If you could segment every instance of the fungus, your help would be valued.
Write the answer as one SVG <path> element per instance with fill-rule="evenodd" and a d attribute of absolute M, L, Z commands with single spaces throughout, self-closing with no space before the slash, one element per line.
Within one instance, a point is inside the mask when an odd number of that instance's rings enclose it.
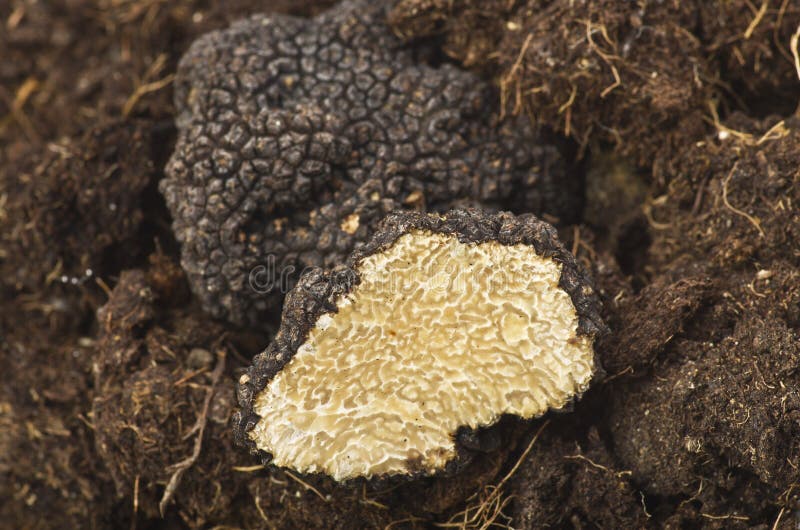
<path fill-rule="evenodd" d="M 268 348 L 258 357 L 239 383 L 240 410 L 234 423 L 237 439 L 269 462 L 305 473 L 323 473 L 340 480 L 398 475 L 428 475 L 453 468 L 460 451 L 457 434 L 493 425 L 505 414 L 531 419 L 564 406 L 586 389 L 595 371 L 593 340 L 604 327 L 599 315 L 599 302 L 584 272 L 557 239 L 555 228 L 531 215 L 488 214 L 474 209 L 452 211 L 443 216 L 398 211 L 387 217 L 371 240 L 351 255 L 347 265 L 332 271 L 309 270 L 286 299 L 280 330 Z"/>
<path fill-rule="evenodd" d="M 283 16 L 256 16 L 199 38 L 181 61 L 175 80 L 178 140 L 160 187 L 173 217 L 173 230 L 182 248 L 182 264 L 197 295 L 208 312 L 236 323 L 254 323 L 281 298 L 276 290 L 252 288 L 248 281 L 250 272 L 274 259 L 276 269 L 342 264 L 355 245 L 366 241 L 381 218 L 396 208 L 423 208 L 442 212 L 458 202 L 549 213 L 565 220 L 579 210 L 579 181 L 566 171 L 556 148 L 542 144 L 525 117 L 498 118 L 497 99 L 488 83 L 448 63 L 436 67 L 417 61 L 418 54 L 391 33 L 384 21 L 389 1 L 346 1 L 312 20 Z"/>

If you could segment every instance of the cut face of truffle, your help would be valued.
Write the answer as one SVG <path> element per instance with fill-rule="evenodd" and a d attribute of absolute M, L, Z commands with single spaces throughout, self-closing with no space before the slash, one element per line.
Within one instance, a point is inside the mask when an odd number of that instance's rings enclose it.
<path fill-rule="evenodd" d="M 576 265 L 565 253 L 539 250 L 525 237 L 545 224 L 531 217 L 487 216 L 454 212 L 454 219 L 429 216 L 393 216 L 367 248 L 354 259 L 349 273 L 358 281 L 350 287 L 328 289 L 328 301 L 337 311 L 323 311 L 308 321 L 309 328 L 293 350 L 281 351 L 281 336 L 250 371 L 257 381 L 259 369 L 275 372 L 254 395 L 246 388 L 245 397 L 252 395 L 253 428 L 246 434 L 258 450 L 271 454 L 273 463 L 303 472 L 322 472 L 336 479 L 417 473 L 434 474 L 458 456 L 455 436 L 460 427 L 475 429 L 494 424 L 505 413 L 528 419 L 562 406 L 586 389 L 595 371 L 592 328 L 583 321 L 578 308 L 593 296 L 587 284 L 576 290 L 564 283 L 564 268 L 574 274 Z M 476 234 L 475 227 L 495 231 L 498 218 L 520 231 L 505 238 Z M 280 334 L 291 335 L 299 299 L 293 297 L 288 304 Z M 297 287 L 318 293 L 320 284 L 314 280 Z M 288 359 L 278 371 L 274 362 Z"/>
<path fill-rule="evenodd" d="M 460 202 L 512 207 L 566 218 L 580 210 L 579 178 L 566 172 L 556 148 L 542 144 L 526 118 L 498 119 L 497 98 L 488 84 L 448 63 L 435 68 L 421 62 L 385 25 L 388 1 L 346 1 L 312 20 L 281 16 L 256 16 L 200 38 L 182 59 L 176 75 L 177 143 L 160 187 L 173 217 L 174 234 L 181 244 L 182 264 L 196 293 L 211 314 L 239 323 L 253 323 L 283 295 L 248 284 L 249 273 L 273 259 L 278 269 L 341 265 L 355 246 L 371 237 L 379 220 L 396 208 L 446 209 Z"/>

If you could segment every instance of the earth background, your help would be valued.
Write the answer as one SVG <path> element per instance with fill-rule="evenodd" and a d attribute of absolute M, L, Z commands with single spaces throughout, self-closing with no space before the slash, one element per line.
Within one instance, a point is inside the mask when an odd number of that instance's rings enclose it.
<path fill-rule="evenodd" d="M 511 0 L 403 0 L 390 15 L 389 24 L 412 45 L 434 46 L 438 60 L 462 65 L 494 83 L 502 111 L 525 114 L 556 143 L 586 184 L 580 224 L 557 224 L 562 239 L 594 277 L 611 333 L 596 345 L 605 373 L 570 411 L 511 425 L 519 442 L 502 444 L 458 475 L 391 487 L 338 488 L 329 481 L 264 468 L 233 443 L 230 423 L 237 375 L 269 341 L 280 316 L 256 329 L 237 328 L 205 316 L 189 293 L 158 184 L 175 139 L 171 85 L 177 62 L 194 38 L 248 15 L 265 11 L 310 16 L 333 3 L 312 1 L 12 0 L 0 3 L 0 488 L 0 528 L 454 528 L 623 527 L 796 528 L 800 521 L 800 85 L 800 4 L 792 0 L 647 1 Z"/>

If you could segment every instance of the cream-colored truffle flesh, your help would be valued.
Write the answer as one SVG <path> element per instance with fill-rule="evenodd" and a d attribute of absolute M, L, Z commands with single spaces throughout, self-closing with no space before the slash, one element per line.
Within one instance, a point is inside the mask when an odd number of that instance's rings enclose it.
<path fill-rule="evenodd" d="M 323 472 L 338 480 L 421 470 L 433 474 L 455 456 L 454 434 L 460 426 L 478 427 L 490 425 L 507 413 L 529 418 L 563 405 L 588 386 L 594 369 L 591 339 L 577 334 L 578 317 L 569 295 L 558 287 L 562 265 L 524 245 L 505 246 L 494 242 L 475 244 L 462 243 L 454 236 L 414 230 L 398 238 L 390 248 L 363 259 L 358 270 L 361 282 L 337 302 L 338 312 L 321 316 L 303 346 L 257 397 L 254 409 L 260 420 L 250 434 L 258 448 L 273 454 L 275 464 L 304 472 Z"/>

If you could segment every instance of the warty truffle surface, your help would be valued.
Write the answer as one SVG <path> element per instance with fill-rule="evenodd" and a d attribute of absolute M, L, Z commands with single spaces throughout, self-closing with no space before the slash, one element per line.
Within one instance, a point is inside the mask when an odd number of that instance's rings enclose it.
<path fill-rule="evenodd" d="M 250 277 L 258 267 L 272 266 L 276 271 L 341 264 L 356 244 L 366 241 L 383 215 L 398 208 L 441 210 L 458 203 L 484 204 L 568 218 L 578 213 L 578 182 L 566 173 L 557 149 L 542 144 L 524 117 L 499 120 L 493 90 L 476 76 L 447 63 L 434 67 L 417 60 L 416 53 L 391 34 L 384 21 L 390 1 L 346 1 L 313 19 L 259 15 L 199 38 L 182 59 L 176 77 L 178 141 L 160 187 L 173 217 L 173 230 L 182 248 L 182 263 L 195 293 L 210 313 L 239 324 L 253 323 L 282 297 L 271 278 Z"/>

